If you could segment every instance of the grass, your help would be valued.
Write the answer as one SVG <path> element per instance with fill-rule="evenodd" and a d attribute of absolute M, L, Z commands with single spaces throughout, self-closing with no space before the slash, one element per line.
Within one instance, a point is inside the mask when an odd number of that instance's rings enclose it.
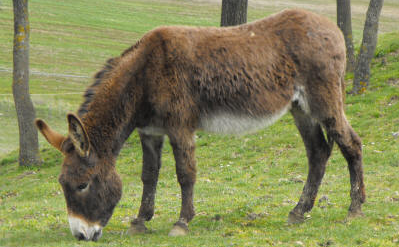
<path fill-rule="evenodd" d="M 331 158 L 314 208 L 304 224 L 292 226 L 286 224 L 287 215 L 299 197 L 307 171 L 305 150 L 291 117 L 287 115 L 269 128 L 255 134 L 240 137 L 211 135 L 201 132 L 197 133 L 198 177 L 195 192 L 196 216 L 190 225 L 190 235 L 178 239 L 166 236 L 177 218 L 180 207 L 180 191 L 176 178 L 171 146 L 167 143 L 163 152 L 163 166 L 159 180 L 155 216 L 148 226 L 152 231 L 148 234 L 130 236 L 126 234 L 131 219 L 138 211 L 141 195 L 141 151 L 137 134 L 133 134 L 126 143 L 117 161 L 117 168 L 124 183 L 123 196 L 104 232 L 104 236 L 96 243 L 76 241 L 69 232 L 65 203 L 57 178 L 63 156 L 53 149 L 41 138 L 41 153 L 44 163 L 41 167 L 27 168 L 18 167 L 17 136 L 16 123 L 11 92 L 10 72 L 0 72 L 0 123 L 3 129 L 0 139 L 0 246 L 295 246 L 396 246 L 399 242 L 399 137 L 395 137 L 399 130 L 399 32 L 390 32 L 380 36 L 375 59 L 372 65 L 371 89 L 361 96 L 348 96 L 346 112 L 352 125 L 362 138 L 364 147 L 364 166 L 368 200 L 364 207 L 365 217 L 345 222 L 349 200 L 349 177 L 345 161 L 336 147 Z M 60 132 L 65 133 L 65 113 L 76 109 L 81 100 L 81 93 L 91 80 L 83 77 L 66 77 L 59 74 L 68 74 L 90 77 L 108 57 L 116 55 L 133 43 L 146 31 L 160 25 L 171 24 L 198 25 L 218 25 L 220 11 L 214 1 L 153 0 L 129 1 L 50 1 L 38 0 L 30 3 L 32 32 L 31 39 L 31 70 L 43 72 L 31 76 L 31 90 L 38 116 L 44 118 Z M 11 69 L 12 17 L 11 1 L 0 0 L 0 68 Z M 249 10 L 250 21 L 275 11 L 277 7 L 256 0 Z M 331 10 L 323 10 L 321 1 L 315 1 L 311 6 L 329 14 Z M 398 8 L 397 2 L 386 0 L 385 5 L 392 9 Z M 384 23 L 386 32 L 395 30 L 389 20 Z M 352 2 L 355 6 L 368 6 L 361 0 Z M 361 31 L 356 28 L 355 33 L 359 39 Z M 355 28 L 362 21 L 355 18 Z M 349 83 L 353 75 L 347 75 Z M 300 1 L 288 1 L 294 4 Z"/>
<path fill-rule="evenodd" d="M 38 0 L 29 4 L 31 35 L 30 66 L 32 73 L 30 83 L 30 90 L 32 99 L 37 108 L 37 116 L 50 120 L 50 124 L 60 129 L 65 129 L 65 112 L 74 111 L 81 102 L 81 94 L 91 81 L 90 77 L 101 68 L 105 61 L 110 57 L 118 55 L 125 49 L 133 44 L 147 31 L 161 25 L 185 25 L 218 26 L 220 21 L 220 0 L 197 0 L 193 1 L 175 0 L 140 0 L 130 1 L 122 0 L 114 1 L 104 0 L 96 1 L 95 5 L 90 0 L 80 1 L 75 0 L 67 1 Z M 0 135 L 0 155 L 18 148 L 18 129 L 15 124 L 16 118 L 11 88 L 12 78 L 12 55 L 13 23 L 12 2 L 8 0 L 0 0 L 0 115 L 0 123 L 3 127 L 5 134 Z M 255 20 L 289 7 L 298 7 L 307 8 L 327 16 L 335 21 L 335 0 L 305 2 L 297 0 L 290 0 L 283 3 L 276 3 L 272 1 L 254 0 L 250 4 L 248 12 L 248 21 Z M 399 31 L 399 26 L 395 24 L 399 19 L 399 2 L 395 0 L 385 0 L 380 26 L 382 32 Z M 352 0 L 353 14 L 354 36 L 355 41 L 359 43 L 368 2 L 363 0 Z M 64 77 L 68 75 L 73 77 Z"/>

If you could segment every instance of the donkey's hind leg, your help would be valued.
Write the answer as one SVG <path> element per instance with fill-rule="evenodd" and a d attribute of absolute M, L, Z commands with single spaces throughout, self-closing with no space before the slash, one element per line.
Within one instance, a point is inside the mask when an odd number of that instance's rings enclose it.
<path fill-rule="evenodd" d="M 344 111 L 344 82 L 343 75 L 339 78 L 330 77 L 324 81 L 315 80 L 314 85 L 321 85 L 313 88 L 320 91 L 308 94 L 308 102 L 310 102 L 310 111 L 315 119 L 323 126 L 327 133 L 327 135 L 337 143 L 348 164 L 350 176 L 351 189 L 350 193 L 352 202 L 350 206 L 348 216 L 351 217 L 362 215 L 361 206 L 365 201 L 365 188 L 363 180 L 362 155 L 362 145 L 359 137 L 351 127 L 346 118 Z M 325 78 L 334 74 L 333 72 L 329 74 L 323 72 L 319 72 L 320 76 Z"/>
<path fill-rule="evenodd" d="M 351 200 L 351 204 L 349 208 L 348 216 L 349 218 L 363 215 L 361 208 L 361 206 L 365 201 L 366 197 L 365 192 L 365 188 L 363 178 L 362 155 L 362 146 L 360 138 L 352 128 L 348 122 L 342 110 L 337 116 L 324 119 L 323 124 L 325 127 L 329 136 L 331 136 L 338 145 L 343 155 L 347 161 L 350 175 L 351 191 L 350 190 Z"/>
<path fill-rule="evenodd" d="M 325 172 L 326 163 L 331 153 L 333 142 L 332 140 L 326 141 L 323 134 L 323 131 L 319 123 L 307 114 L 302 111 L 299 107 L 295 106 L 290 110 L 295 120 L 296 125 L 301 135 L 305 145 L 307 153 L 309 167 L 307 180 L 298 203 L 294 209 L 290 212 L 288 220 L 289 223 L 301 223 L 304 219 L 304 213 L 310 211 L 312 208 L 320 185 Z"/>
<path fill-rule="evenodd" d="M 161 165 L 161 156 L 164 139 L 164 136 L 157 136 L 147 135 L 139 132 L 142 146 L 143 154 L 143 161 L 142 174 L 141 178 L 143 183 L 143 189 L 141 205 L 139 211 L 137 218 L 132 221 L 131 224 L 130 233 L 132 234 L 145 232 L 147 229 L 145 226 L 144 222 L 149 220 L 153 217 L 154 213 L 154 203 L 159 172 Z"/>

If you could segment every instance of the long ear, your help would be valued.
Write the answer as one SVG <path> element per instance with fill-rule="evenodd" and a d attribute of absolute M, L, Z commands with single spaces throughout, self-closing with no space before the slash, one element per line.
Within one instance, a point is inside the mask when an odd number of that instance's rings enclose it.
<path fill-rule="evenodd" d="M 62 152 L 62 145 L 64 141 L 67 138 L 53 130 L 41 119 L 36 119 L 35 122 L 35 124 L 38 129 L 49 143 L 57 149 Z"/>
<path fill-rule="evenodd" d="M 81 157 L 87 157 L 89 152 L 90 146 L 89 138 L 85 129 L 79 118 L 74 114 L 70 112 L 67 116 L 69 127 L 69 136 L 76 150 L 77 150 Z"/>

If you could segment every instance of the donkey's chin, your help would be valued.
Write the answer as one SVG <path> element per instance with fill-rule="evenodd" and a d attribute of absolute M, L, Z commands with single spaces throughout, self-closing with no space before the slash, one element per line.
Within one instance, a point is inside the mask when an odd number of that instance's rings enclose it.
<path fill-rule="evenodd" d="M 96 223 L 91 223 L 80 217 L 73 215 L 69 214 L 71 215 L 68 215 L 68 219 L 71 231 L 73 236 L 79 240 L 92 241 L 97 241 L 102 235 L 102 227 L 100 224 Z"/>

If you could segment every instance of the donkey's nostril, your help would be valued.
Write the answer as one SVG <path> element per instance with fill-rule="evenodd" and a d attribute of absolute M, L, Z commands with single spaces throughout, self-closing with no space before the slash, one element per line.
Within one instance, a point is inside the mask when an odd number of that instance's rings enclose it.
<path fill-rule="evenodd" d="M 96 231 L 93 236 L 92 239 L 92 241 L 97 241 L 102 235 L 102 230 L 98 230 L 100 231 Z"/>
<path fill-rule="evenodd" d="M 79 241 L 82 240 L 86 240 L 86 238 L 83 233 L 79 233 L 78 237 L 77 237 Z"/>

